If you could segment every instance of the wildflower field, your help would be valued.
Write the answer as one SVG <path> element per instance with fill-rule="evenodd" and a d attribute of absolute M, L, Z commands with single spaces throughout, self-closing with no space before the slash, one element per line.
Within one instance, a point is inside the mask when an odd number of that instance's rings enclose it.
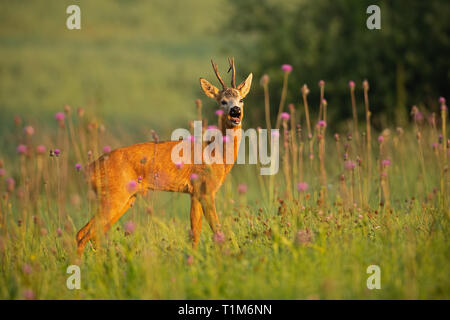
<path fill-rule="evenodd" d="M 398 19 L 403 30 L 383 19 L 382 31 L 365 31 L 366 9 L 361 1 L 317 0 L 317 28 L 312 28 L 312 13 L 301 6 L 316 6 L 316 1 L 232 1 L 184 0 L 122 1 L 118 0 L 38 1 L 0 2 L 0 299 L 450 299 L 450 278 L 447 267 L 450 263 L 449 227 L 450 207 L 448 92 L 433 92 L 447 89 L 448 73 L 427 84 L 415 79 L 427 79 L 445 67 L 445 50 L 433 47 L 440 38 L 447 45 L 446 8 L 435 7 L 437 15 L 416 9 L 433 27 L 416 23 L 414 19 Z M 197 78 L 205 77 L 217 85 L 208 60 L 214 58 L 226 78 L 226 56 L 235 56 L 238 82 L 253 71 L 253 83 L 244 108 L 243 128 L 280 129 L 268 137 L 279 140 L 279 172 L 270 176 L 260 175 L 261 164 L 235 164 L 217 195 L 216 204 L 223 234 L 214 236 L 204 218 L 199 247 L 193 250 L 190 235 L 190 198 L 185 194 L 149 191 L 138 199 L 95 248 L 89 244 L 81 258 L 77 255 L 76 234 L 94 215 L 99 205 L 86 180 L 86 169 L 91 161 L 120 147 L 146 141 L 168 140 L 174 128 L 192 128 L 190 121 L 202 118 L 206 125 L 217 125 L 216 103 L 203 96 Z M 67 5 L 77 3 L 82 9 L 82 30 L 68 31 L 65 24 Z M 375 42 L 377 36 L 396 32 L 419 43 L 409 53 L 402 51 L 410 39 Z M 80 267 L 80 289 L 68 288 L 72 266 Z M 380 288 L 370 288 L 373 265 L 380 268 Z M 379 95 L 398 97 L 399 107 L 375 100 Z M 392 59 L 406 64 L 382 65 L 385 46 Z M 341 43 L 340 31 L 346 35 L 356 30 L 362 34 Z M 338 19 L 343 13 L 352 14 L 349 25 Z M 406 98 L 421 96 L 433 96 L 410 104 Z M 234 45 L 237 41 L 249 46 L 247 54 Z M 427 43 L 416 31 L 431 32 Z M 403 109 L 403 122 L 390 116 Z M 329 70 L 320 83 L 315 74 Z M 411 80 L 424 90 L 410 90 Z M 363 60 L 356 60 L 354 51 L 362 51 Z M 330 75 L 345 75 L 343 80 L 329 79 Z M 242 31 L 227 32 L 242 23 Z M 410 13 L 405 6 L 392 11 Z M 339 88 L 343 88 L 342 98 L 335 100 Z M 434 57 L 435 62 L 422 55 L 427 52 Z M 263 38 L 253 31 L 259 25 Z M 436 6 L 419 0 L 420 6 Z M 408 21 L 417 28 L 410 33 Z M 382 6 L 383 18 L 390 12 Z M 312 49 L 300 54 L 298 48 Z M 128 182 L 139 188 L 139 181 Z"/>
<path fill-rule="evenodd" d="M 48 121 L 54 123 L 33 128 L 18 115 L 12 120 L 14 129 L 4 139 L 16 147 L 15 153 L 1 153 L 0 297 L 4 299 L 347 299 L 448 299 L 450 285 L 446 267 L 449 262 L 448 228 L 449 210 L 448 145 L 446 124 L 447 110 L 445 99 L 440 97 L 440 111 L 430 112 L 413 107 L 410 121 L 405 127 L 387 128 L 378 133 L 370 126 L 370 85 L 366 80 L 359 86 L 349 82 L 349 94 L 353 103 L 349 108 L 364 108 L 366 117 L 350 119 L 346 132 L 328 131 L 327 107 L 325 81 L 313 90 L 320 90 L 322 98 L 319 104 L 308 101 L 309 88 L 304 84 L 300 101 L 285 106 L 285 89 L 282 93 L 277 120 L 268 118 L 266 124 L 280 126 L 280 171 L 274 176 L 259 176 L 259 165 L 236 165 L 220 191 L 217 202 L 224 238 L 214 237 L 205 223 L 198 250 L 192 249 L 189 237 L 189 200 L 187 195 L 148 191 L 110 231 L 97 248 L 89 247 L 80 259 L 76 254 L 75 234 L 95 212 L 95 198 L 87 185 L 84 173 L 85 166 L 100 155 L 122 145 L 123 136 L 115 136 L 93 115 L 80 108 L 65 106 Z M 79 265 L 81 272 L 81 289 L 69 290 L 66 285 L 68 265 Z M 367 267 L 378 265 L 381 271 L 381 289 L 368 290 L 367 283 Z M 268 95 L 270 86 L 268 76 L 263 76 L 260 84 Z M 285 85 L 292 67 L 283 66 Z M 354 93 L 359 90 L 365 98 L 358 102 Z M 264 109 L 275 108 L 266 102 Z M 197 111 L 202 112 L 200 102 Z"/>

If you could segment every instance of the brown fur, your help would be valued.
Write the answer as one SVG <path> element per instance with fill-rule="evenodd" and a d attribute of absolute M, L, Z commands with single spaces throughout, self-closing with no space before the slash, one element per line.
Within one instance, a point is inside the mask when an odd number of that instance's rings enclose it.
<path fill-rule="evenodd" d="M 231 88 L 229 88 L 224 91 L 222 96 L 228 98 L 232 98 L 232 97 L 236 98 L 239 97 L 240 94 L 238 90 Z"/>

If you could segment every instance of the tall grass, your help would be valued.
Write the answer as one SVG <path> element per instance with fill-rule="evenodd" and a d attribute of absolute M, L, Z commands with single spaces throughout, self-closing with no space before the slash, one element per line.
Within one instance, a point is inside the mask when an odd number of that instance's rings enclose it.
<path fill-rule="evenodd" d="M 302 99 L 289 105 L 289 113 L 283 112 L 286 96 L 284 89 L 278 111 L 282 142 L 280 174 L 269 177 L 259 177 L 258 166 L 236 166 L 217 197 L 217 206 L 226 241 L 215 239 L 205 224 L 198 251 L 192 249 L 189 240 L 189 199 L 185 195 L 147 192 L 111 230 L 96 251 L 88 247 L 82 259 L 76 256 L 75 232 L 95 213 L 96 201 L 85 180 L 84 169 L 89 162 L 112 148 L 132 142 L 129 136 L 115 134 L 106 129 L 94 114 L 67 106 L 51 120 L 55 124 L 33 128 L 16 116 L 12 134 L 2 137 L 4 143 L 16 148 L 16 153 L 1 151 L 0 216 L 0 297 L 5 299 L 102 299 L 106 298 L 129 299 L 141 298 L 158 299 L 241 299 L 252 299 L 417 298 L 449 298 L 450 283 L 446 268 L 449 262 L 448 228 L 449 210 L 448 146 L 446 127 L 447 107 L 441 98 L 441 118 L 429 118 L 426 110 L 413 109 L 411 124 L 403 128 L 386 128 L 377 135 L 373 135 L 368 104 L 368 82 L 363 87 L 366 118 L 363 139 L 352 139 L 361 133 L 354 117 L 352 132 L 332 133 L 328 128 L 333 119 L 326 118 L 326 109 L 339 107 L 326 104 L 324 84 L 320 84 L 319 121 L 312 125 L 306 85 L 302 87 Z M 382 268 L 381 290 L 370 290 L 366 288 L 367 267 L 374 264 Z M 81 290 L 68 290 L 66 268 L 73 263 L 81 266 Z M 201 100 L 191 105 L 199 120 L 203 118 Z M 266 123 L 271 124 L 269 99 L 265 99 Z M 262 80 L 263 88 L 268 96 L 269 82 Z M 353 100 L 350 108 L 355 108 L 357 102 Z M 154 131 L 151 138 L 160 139 Z M 302 134 L 306 125 L 308 135 Z"/>

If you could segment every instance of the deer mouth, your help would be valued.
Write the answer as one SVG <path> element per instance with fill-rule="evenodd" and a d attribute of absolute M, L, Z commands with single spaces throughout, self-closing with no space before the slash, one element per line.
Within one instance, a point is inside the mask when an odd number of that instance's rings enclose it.
<path fill-rule="evenodd" d="M 231 109 L 229 114 L 228 117 L 228 118 L 233 125 L 239 125 L 241 121 L 241 109 L 236 107 Z"/>

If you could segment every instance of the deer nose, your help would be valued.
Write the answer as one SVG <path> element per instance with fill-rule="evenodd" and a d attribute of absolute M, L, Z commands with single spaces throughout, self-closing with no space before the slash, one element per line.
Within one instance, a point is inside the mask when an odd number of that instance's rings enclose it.
<path fill-rule="evenodd" d="M 230 112 L 230 116 L 235 117 L 240 117 L 241 113 L 240 107 L 239 106 L 235 106 L 231 108 Z"/>

